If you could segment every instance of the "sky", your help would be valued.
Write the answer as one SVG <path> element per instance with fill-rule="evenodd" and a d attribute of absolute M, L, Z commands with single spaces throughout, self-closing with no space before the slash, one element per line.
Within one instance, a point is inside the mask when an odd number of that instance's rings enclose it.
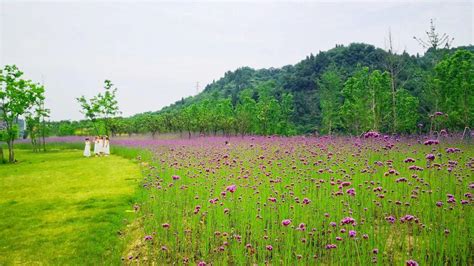
<path fill-rule="evenodd" d="M 381 48 L 386 48 L 389 29 L 392 33 L 396 50 L 424 54 L 424 49 L 418 45 L 412 36 L 423 36 L 428 28 L 430 19 L 434 19 L 438 30 L 455 38 L 453 45 L 458 46 L 473 44 L 474 7 L 471 1 L 304 1 L 283 2 L 279 1 L 212 2 L 112 1 L 28 1 L 0 0 L 0 66 L 15 64 L 24 72 L 24 77 L 44 84 L 46 88 L 46 104 L 51 110 L 51 120 L 74 119 L 83 119 L 79 104 L 74 99 L 82 95 L 90 97 L 102 91 L 104 79 L 111 79 L 118 89 L 119 106 L 123 116 L 149 111 L 156 111 L 184 97 L 194 95 L 214 80 L 218 80 L 226 72 L 244 66 L 255 68 L 281 67 L 285 65 L 297 63 L 308 55 L 331 49 L 337 44 L 347 45 L 353 42 L 369 43 Z"/>

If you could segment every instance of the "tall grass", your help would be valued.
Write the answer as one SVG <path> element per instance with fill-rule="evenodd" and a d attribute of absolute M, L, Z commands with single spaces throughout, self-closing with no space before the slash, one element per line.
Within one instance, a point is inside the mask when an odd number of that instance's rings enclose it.
<path fill-rule="evenodd" d="M 251 138 L 242 140 L 230 138 L 230 146 L 220 142 L 213 143 L 198 139 L 184 146 L 181 142 L 153 146 L 154 163 L 144 170 L 145 177 L 143 201 L 137 218 L 143 221 L 142 249 L 129 250 L 130 260 L 153 260 L 160 263 L 180 262 L 247 265 L 268 263 L 279 265 L 337 264 L 342 265 L 359 264 L 400 265 L 412 260 L 424 265 L 472 265 L 474 218 L 472 214 L 473 164 L 473 146 L 447 140 L 438 145 L 428 146 L 417 140 L 326 138 Z M 445 152 L 448 147 L 460 148 L 454 153 Z M 237 185 L 234 193 L 225 190 L 231 185 Z M 435 155 L 434 161 L 427 160 L 425 156 L 431 153 Z M 353 219 L 353 223 L 343 224 L 346 217 Z M 292 220 L 288 227 L 281 223 L 286 219 Z M 420 170 L 410 170 L 410 166 L 418 166 Z M 416 162 L 403 162 L 410 157 Z"/>

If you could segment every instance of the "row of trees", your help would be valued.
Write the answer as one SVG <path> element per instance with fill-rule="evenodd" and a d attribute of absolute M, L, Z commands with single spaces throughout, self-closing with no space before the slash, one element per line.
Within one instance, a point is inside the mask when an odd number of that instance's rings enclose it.
<path fill-rule="evenodd" d="M 331 134 L 335 129 L 340 131 L 359 134 L 368 130 L 397 133 L 411 133 L 416 131 L 418 126 L 422 127 L 425 125 L 419 124 L 420 118 L 420 99 L 402 87 L 393 86 L 394 77 L 387 71 L 383 72 L 363 67 L 344 83 L 341 80 L 341 76 L 334 67 L 324 73 L 318 81 L 321 91 L 320 103 L 322 115 L 322 123 L 321 132 Z M 442 113 L 444 118 L 442 127 L 457 130 L 463 130 L 472 126 L 474 121 L 474 64 L 474 53 L 464 50 L 460 50 L 436 64 L 433 74 L 428 77 L 428 81 L 424 86 L 422 95 L 426 105 L 430 107 L 431 112 L 428 116 L 430 120 L 436 119 Z M 430 125 L 429 130 L 434 130 Z"/>
<path fill-rule="evenodd" d="M 45 118 L 49 116 L 49 110 L 44 107 L 44 87 L 38 83 L 23 79 L 23 73 L 14 65 L 7 65 L 2 69 L 0 69 L 0 141 L 6 141 L 8 148 L 8 158 L 9 162 L 15 162 L 14 143 L 17 138 L 19 133 L 18 124 L 20 117 L 24 117 L 26 121 L 27 127 L 35 150 L 39 149 L 41 144 L 39 139 L 42 135 L 44 149 L 45 123 Z M 4 161 L 3 149 L 0 144 L 0 161 Z"/>
<path fill-rule="evenodd" d="M 418 120 L 418 99 L 402 88 L 395 91 L 391 90 L 390 73 L 377 70 L 370 71 L 368 67 L 363 67 L 343 84 L 336 70 L 327 70 L 318 81 L 321 88 L 321 94 L 320 103 L 322 114 L 322 125 L 321 132 L 330 134 L 335 130 L 356 134 L 370 130 L 385 132 L 410 132 L 416 130 L 416 124 Z"/>
<path fill-rule="evenodd" d="M 472 127 L 474 115 L 473 76 L 473 67 L 474 53 L 461 49 L 443 59 L 433 60 L 436 64 L 419 85 L 419 91 L 404 89 L 399 69 L 402 64 L 397 57 L 392 58 L 385 72 L 376 68 L 359 66 L 350 76 L 343 68 L 334 64 L 330 65 L 314 82 L 319 91 L 316 103 L 319 109 L 320 122 L 316 130 L 323 134 L 343 133 L 358 134 L 371 130 L 388 133 L 412 133 L 418 130 L 432 131 L 436 129 L 446 128 L 454 130 L 463 130 L 467 127 Z M 199 96 L 199 100 L 165 109 L 159 112 L 150 112 L 126 118 L 115 117 L 119 112 L 116 97 L 116 89 L 110 81 L 105 80 L 105 91 L 90 99 L 78 98 L 83 113 L 88 120 L 55 122 L 49 124 L 51 134 L 58 135 L 127 134 L 150 133 L 154 136 L 159 133 L 178 132 L 190 136 L 194 133 L 201 134 L 228 134 L 290 135 L 303 133 L 295 125 L 295 117 L 301 110 L 293 95 L 274 81 L 260 81 L 242 90 L 235 96 L 224 97 L 217 91 Z"/>
<path fill-rule="evenodd" d="M 326 69 L 320 77 L 315 80 L 315 84 L 319 89 L 318 102 L 321 120 L 318 132 L 325 134 L 342 133 L 359 134 L 371 130 L 388 133 L 412 133 L 422 129 L 429 131 L 436 129 L 447 128 L 454 130 L 463 130 L 467 127 L 472 127 L 474 121 L 473 68 L 474 53 L 462 49 L 438 61 L 430 75 L 426 76 L 419 95 L 402 87 L 395 66 L 386 71 L 361 66 L 351 75 L 347 77 L 342 69 L 333 64 Z M 59 135 L 82 134 L 98 134 L 95 132 L 109 132 L 113 135 L 121 134 L 150 133 L 154 136 L 159 133 L 172 132 L 186 133 L 190 137 L 192 133 L 205 134 L 251 134 L 268 135 L 272 134 L 291 135 L 300 133 L 293 122 L 297 105 L 292 94 L 280 87 L 273 81 L 260 81 L 254 86 L 241 90 L 236 97 L 223 97 L 216 91 L 203 97 L 199 100 L 155 113 L 150 112 L 127 118 L 112 118 L 118 111 L 115 96 L 115 90 L 111 91 L 111 83 L 106 81 L 105 94 L 96 96 L 88 102 L 83 98 L 79 99 L 83 107 L 83 112 L 90 121 L 56 123 L 54 132 Z M 421 121 L 426 121 L 426 125 L 421 125 Z M 400 64 L 393 60 L 393 65 Z"/>
<path fill-rule="evenodd" d="M 57 124 L 57 130 L 62 131 L 67 124 L 68 132 L 91 134 L 91 131 L 86 127 L 101 122 L 103 126 L 94 126 L 98 128 L 103 128 L 103 132 L 109 132 L 113 135 L 121 134 L 150 133 L 154 136 L 158 133 L 173 132 L 186 133 L 190 138 L 193 133 L 206 135 L 213 134 L 223 134 L 227 135 L 234 134 L 257 134 L 266 135 L 270 134 L 291 135 L 296 133 L 290 120 L 293 113 L 293 99 L 291 94 L 283 93 L 276 98 L 272 93 L 275 86 L 275 82 L 269 81 L 260 84 L 255 90 L 251 89 L 242 90 L 234 106 L 230 98 L 219 98 L 217 94 L 203 100 L 178 109 L 156 113 L 146 113 L 127 118 L 107 118 L 97 119 L 90 114 L 91 101 L 86 102 L 83 97 L 79 99 L 83 108 L 83 112 L 89 118 L 89 122 L 76 123 L 75 126 L 82 126 L 86 128 L 74 128 L 74 123 L 63 123 Z M 107 109 L 108 105 L 100 104 L 101 100 L 96 100 L 97 105 L 96 109 Z"/>

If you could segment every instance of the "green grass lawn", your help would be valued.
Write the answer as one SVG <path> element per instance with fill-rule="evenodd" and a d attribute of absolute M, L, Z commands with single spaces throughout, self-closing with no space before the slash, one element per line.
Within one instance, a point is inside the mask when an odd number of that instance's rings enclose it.
<path fill-rule="evenodd" d="M 80 150 L 60 150 L 43 153 L 35 153 L 24 150 L 18 150 L 16 155 L 19 161 L 17 164 L 0 165 L 0 265 L 8 264 L 55 264 L 60 265 L 109 264 L 119 262 L 123 243 L 118 232 L 125 227 L 128 212 L 131 208 L 141 175 L 139 167 L 130 160 L 115 156 L 99 158 L 83 158 Z"/>

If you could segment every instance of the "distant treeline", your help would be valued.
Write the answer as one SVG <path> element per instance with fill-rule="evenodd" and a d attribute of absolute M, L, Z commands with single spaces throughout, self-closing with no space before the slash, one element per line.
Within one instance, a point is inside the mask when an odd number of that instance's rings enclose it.
<path fill-rule="evenodd" d="M 338 46 L 328 51 L 309 56 L 299 63 L 282 67 L 256 70 L 246 67 L 225 73 L 224 77 L 210 84 L 197 96 L 185 98 L 159 111 L 140 114 L 126 118 L 113 118 L 101 132 L 116 134 L 179 132 L 189 134 L 253 134 L 268 135 L 272 134 L 287 135 L 312 133 L 331 134 L 359 134 L 371 130 L 386 133 L 398 133 L 405 134 L 438 130 L 461 131 L 474 125 L 474 46 L 445 49 L 430 48 L 423 56 L 385 51 L 366 44 L 352 44 L 348 46 Z M 63 121 L 49 123 L 50 135 L 94 134 L 93 125 L 87 121 Z"/>

